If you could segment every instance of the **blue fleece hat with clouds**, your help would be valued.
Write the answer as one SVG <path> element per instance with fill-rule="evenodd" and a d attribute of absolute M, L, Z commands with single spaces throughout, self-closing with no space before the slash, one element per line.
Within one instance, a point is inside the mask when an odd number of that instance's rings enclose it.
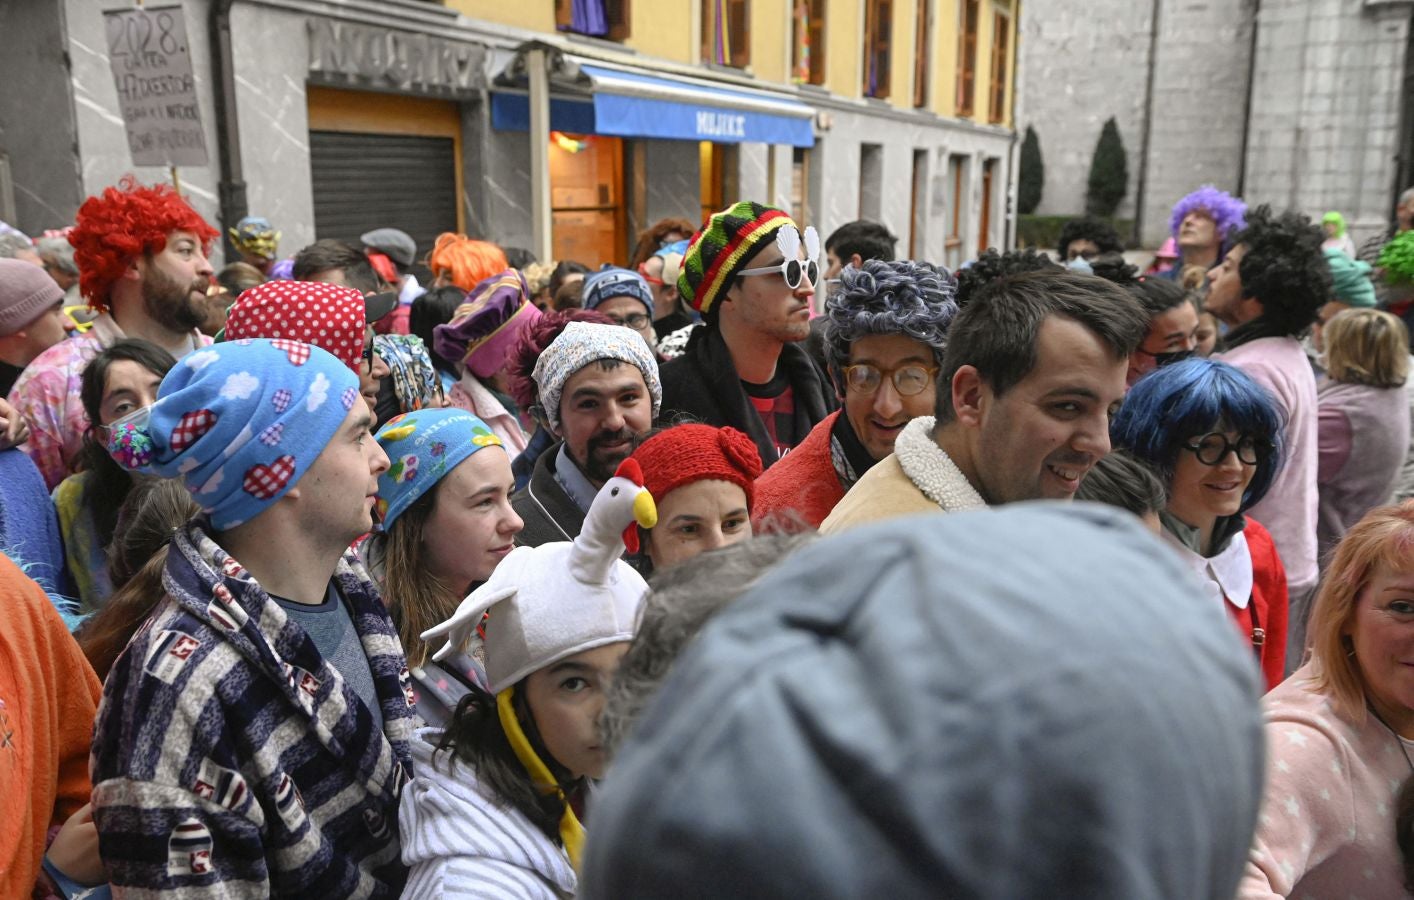
<path fill-rule="evenodd" d="M 164 377 L 152 408 L 110 428 L 108 451 L 121 466 L 171 478 L 180 477 L 216 530 L 225 530 L 251 520 L 295 485 L 324 449 L 357 403 L 361 403 L 358 377 L 338 358 L 318 347 L 286 339 L 248 339 L 214 345 L 187 355 Z"/>

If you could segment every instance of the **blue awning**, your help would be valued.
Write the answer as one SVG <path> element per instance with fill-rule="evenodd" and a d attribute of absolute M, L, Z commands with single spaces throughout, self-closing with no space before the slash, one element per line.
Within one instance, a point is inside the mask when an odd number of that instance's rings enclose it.
<path fill-rule="evenodd" d="M 814 110 L 805 104 L 767 93 L 723 88 L 699 82 L 607 67 L 585 61 L 573 67 L 568 83 L 552 72 L 549 128 L 560 131 L 640 138 L 654 138 L 731 143 L 751 142 L 809 147 L 814 145 Z M 529 97 L 521 91 L 499 90 L 492 93 L 492 125 L 499 130 L 529 130 Z"/>

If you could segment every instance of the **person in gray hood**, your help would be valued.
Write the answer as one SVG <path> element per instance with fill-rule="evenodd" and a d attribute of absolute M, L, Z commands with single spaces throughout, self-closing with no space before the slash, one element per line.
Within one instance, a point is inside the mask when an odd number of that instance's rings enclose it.
<path fill-rule="evenodd" d="M 942 517 L 905 518 L 857 529 L 798 551 L 714 619 L 686 650 L 618 753 L 598 794 L 580 882 L 580 898 L 960 897 L 977 898 L 1232 898 L 1258 816 L 1264 757 L 1257 668 L 1220 610 L 1191 600 L 1198 590 L 1182 563 L 1128 515 L 1089 504 L 1025 504 Z"/>

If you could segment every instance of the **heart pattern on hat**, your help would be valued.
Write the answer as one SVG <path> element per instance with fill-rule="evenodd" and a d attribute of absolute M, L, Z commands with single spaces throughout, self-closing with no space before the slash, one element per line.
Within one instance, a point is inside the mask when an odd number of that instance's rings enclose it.
<path fill-rule="evenodd" d="M 276 496 L 287 486 L 294 474 L 296 463 L 294 456 L 283 455 L 270 465 L 258 464 L 249 468 L 245 473 L 242 484 L 244 490 L 258 500 L 267 500 Z"/>
<path fill-rule="evenodd" d="M 282 413 L 287 410 L 293 399 L 292 392 L 284 388 L 276 390 L 272 397 L 272 404 L 277 413 Z"/>
<path fill-rule="evenodd" d="M 341 401 L 343 408 L 347 411 L 352 409 L 355 403 L 359 398 L 359 391 L 353 388 L 346 388 L 341 395 Z"/>
<path fill-rule="evenodd" d="M 272 346 L 284 351 L 291 364 L 297 367 L 303 365 L 308 361 L 310 354 L 309 345 L 292 340 L 276 338 L 271 341 Z"/>
<path fill-rule="evenodd" d="M 263 430 L 258 437 L 259 441 L 268 446 L 277 446 L 280 442 L 284 428 L 284 424 L 280 422 L 276 422 Z"/>
<path fill-rule="evenodd" d="M 183 414 L 170 436 L 170 448 L 176 454 L 184 451 L 214 427 L 219 417 L 210 409 L 202 408 Z"/>

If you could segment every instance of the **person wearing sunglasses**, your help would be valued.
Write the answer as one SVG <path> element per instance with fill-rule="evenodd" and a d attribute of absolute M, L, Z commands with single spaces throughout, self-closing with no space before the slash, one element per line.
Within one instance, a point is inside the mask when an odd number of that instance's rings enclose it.
<path fill-rule="evenodd" d="M 609 317 L 615 324 L 627 327 L 639 334 L 656 356 L 655 306 L 653 292 L 643 275 L 635 271 L 606 264 L 599 271 L 586 276 L 581 295 L 581 308 L 595 310 Z"/>
<path fill-rule="evenodd" d="M 810 430 L 839 406 L 827 376 L 802 347 L 810 332 L 810 302 L 821 280 L 819 237 L 812 226 L 801 231 L 785 211 L 744 200 L 710 217 L 689 243 L 677 282 L 681 296 L 704 319 L 705 328 L 695 329 L 682 356 L 663 364 L 664 410 L 719 427 L 731 426 L 751 436 L 767 469 L 806 438 Z"/>
<path fill-rule="evenodd" d="M 1282 465 L 1285 436 L 1280 412 L 1274 400 L 1253 378 L 1234 366 L 1213 360 L 1190 359 L 1154 370 L 1134 384 L 1114 418 L 1111 431 L 1113 444 L 1154 467 L 1168 487 L 1168 506 L 1160 515 L 1164 536 L 1175 546 L 1206 588 L 1202 602 L 1221 603 L 1250 643 L 1270 690 L 1283 679 L 1287 646 L 1288 594 L 1286 572 L 1269 531 L 1246 513 L 1269 492 Z"/>
<path fill-rule="evenodd" d="M 1131 354 L 1127 382 L 1131 386 L 1142 376 L 1155 369 L 1193 356 L 1198 343 L 1199 311 L 1185 290 L 1175 282 L 1153 277 L 1143 277 L 1129 286 L 1150 316 L 1148 332 L 1138 348 Z"/>
<path fill-rule="evenodd" d="M 825 317 L 824 347 L 842 409 L 824 418 L 798 447 L 757 481 L 756 522 L 767 527 L 790 527 L 796 519 L 817 528 L 852 485 L 877 462 L 892 454 L 896 436 L 911 419 L 932 414 L 936 400 L 936 376 L 940 369 L 949 325 L 958 311 L 955 279 L 945 270 L 920 262 L 870 260 L 841 270 L 841 289 L 832 299 Z"/>

